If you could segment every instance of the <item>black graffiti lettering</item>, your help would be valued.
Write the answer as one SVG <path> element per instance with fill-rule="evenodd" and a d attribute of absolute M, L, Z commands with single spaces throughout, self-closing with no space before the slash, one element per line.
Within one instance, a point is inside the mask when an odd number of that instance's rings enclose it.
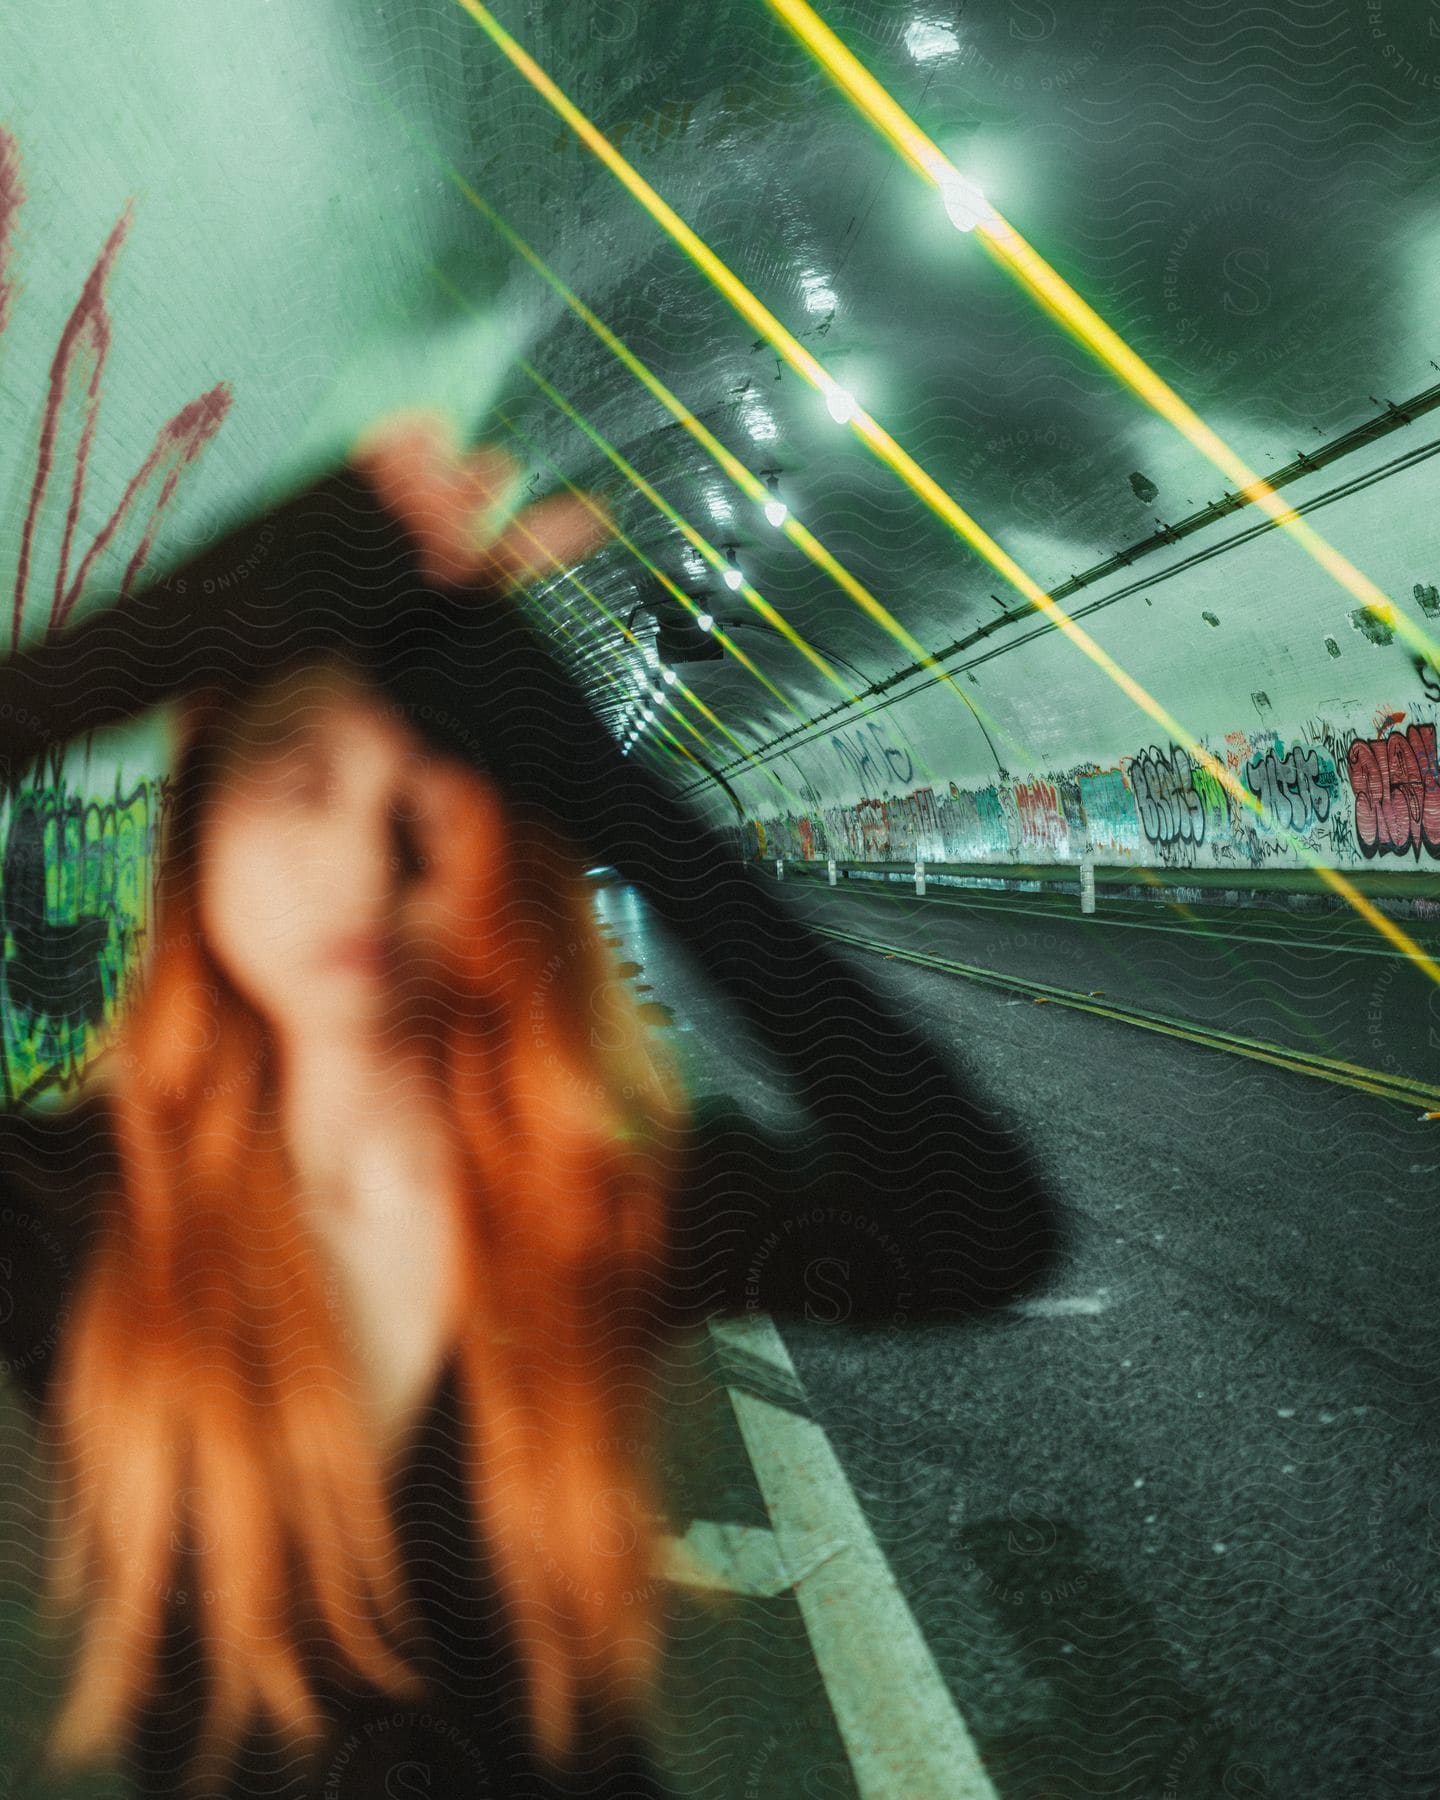
<path fill-rule="evenodd" d="M 1440 703 L 1440 669 L 1425 656 L 1417 654 L 1413 660 L 1425 697 L 1433 702 Z"/>
<path fill-rule="evenodd" d="M 1173 744 L 1168 753 L 1155 746 L 1139 754 L 1130 766 L 1129 775 L 1147 838 L 1164 846 L 1176 842 L 1200 844 L 1205 838 L 1205 816 L 1203 804 L 1195 785 L 1193 764 L 1187 751 Z"/>
<path fill-rule="evenodd" d="M 913 778 L 913 761 L 907 752 L 886 744 L 877 724 L 871 720 L 868 727 L 892 772 L 901 783 L 908 784 Z"/>

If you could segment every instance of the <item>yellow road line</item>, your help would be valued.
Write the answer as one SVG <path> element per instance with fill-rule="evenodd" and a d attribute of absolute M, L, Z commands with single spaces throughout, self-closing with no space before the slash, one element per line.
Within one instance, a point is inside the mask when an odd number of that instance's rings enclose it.
<path fill-rule="evenodd" d="M 1408 1105 L 1440 1106 L 1440 1088 L 1408 1077 L 1395 1076 L 1338 1059 L 1321 1057 L 1216 1029 L 1199 1026 L 1141 1009 L 1098 1003 L 1082 993 L 903 947 L 823 926 L 814 927 L 824 935 L 853 946 L 1088 1013 L 1264 1063 L 1295 1073 L 1351 1087 Z"/>

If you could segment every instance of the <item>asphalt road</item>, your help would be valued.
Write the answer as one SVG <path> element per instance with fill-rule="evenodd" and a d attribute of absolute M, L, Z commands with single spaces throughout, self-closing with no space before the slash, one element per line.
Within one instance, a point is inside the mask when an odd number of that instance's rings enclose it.
<path fill-rule="evenodd" d="M 1267 1795 L 1296 1800 L 1418 1800 L 1440 1792 L 1440 1450 L 1437 1446 L 1440 1124 L 1383 1098 L 857 951 L 947 1054 L 1023 1125 L 1079 1227 L 1070 1265 L 1047 1297 L 982 1328 L 926 1327 L 884 1336 L 787 1323 L 783 1336 L 817 1412 L 1004 1800 Z M 860 894 L 792 883 L 785 897 L 820 922 L 863 934 L 1413 1077 L 1440 1082 L 1440 989 L 1369 935 L 1327 916 L 1110 906 L 1093 920 L 1042 896 Z M 764 1070 L 737 1043 L 734 1023 L 626 889 L 599 896 L 650 994 L 671 1005 L 691 1079 L 766 1107 Z M 814 1754 L 820 1793 L 842 1795 L 831 1732 Z M 809 1791 L 796 1775 L 754 1791 L 783 1800 Z"/>

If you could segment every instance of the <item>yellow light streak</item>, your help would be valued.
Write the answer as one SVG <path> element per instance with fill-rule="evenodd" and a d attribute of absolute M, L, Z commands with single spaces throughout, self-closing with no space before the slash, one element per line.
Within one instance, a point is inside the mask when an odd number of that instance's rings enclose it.
<path fill-rule="evenodd" d="M 651 561 L 593 498 L 561 474 L 562 483 L 597 519 L 600 524 L 650 572 L 683 607 L 694 613 L 699 610 L 666 573 Z M 756 757 L 741 740 L 683 680 L 678 678 L 675 684 L 681 692 L 759 773 L 764 774 L 790 801 L 795 797 L 770 768 Z M 520 426 L 501 410 L 496 415 L 515 436 L 554 470 L 554 465 Z M 777 691 L 740 650 L 732 645 L 727 635 L 717 625 L 712 632 L 772 693 Z M 595 597 L 591 596 L 604 615 L 633 646 L 644 651 L 634 632 Z"/>
<path fill-rule="evenodd" d="M 729 566 L 724 556 L 673 507 L 537 370 L 523 360 L 520 365 L 551 402 L 594 443 L 650 503 L 654 505 L 712 567 L 723 576 Z M 815 649 L 810 646 L 747 579 L 734 591 L 740 593 L 754 609 L 819 670 L 851 703 L 858 703 L 859 698 Z M 762 680 L 786 710 L 798 718 L 804 714 L 735 648 L 733 653 Z"/>
<path fill-rule="evenodd" d="M 987 203 L 973 228 L 989 253 L 1018 277 L 1051 315 L 1235 485 L 1240 498 L 1256 505 L 1348 593 L 1400 635 L 1412 649 L 1432 660 L 1440 654 L 1440 647 L 1396 606 L 1385 592 L 1318 533 L 1111 328 L 994 206 Z M 943 196 L 966 178 L 804 0 L 765 1 L 912 169 L 935 185 Z"/>
<path fill-rule="evenodd" d="M 508 221 L 403 118 L 377 89 L 377 96 L 411 137 L 498 232 L 714 460 L 750 500 L 762 507 L 771 497 L 755 475 L 719 441 L 683 403 L 573 291 Z M 794 544 L 838 584 L 846 594 L 957 696 L 985 733 L 999 738 L 1023 758 L 1032 753 L 964 689 L 879 601 L 792 513 L 781 527 Z M 760 679 L 764 679 L 732 641 L 717 630 L 717 639 Z M 468 301 L 434 264 L 431 271 L 456 299 L 468 306 Z M 837 682 L 850 704 L 858 699 Z M 693 611 L 687 596 L 676 594 Z"/>
<path fill-rule="evenodd" d="M 511 62 L 740 313 L 816 390 L 829 397 L 844 390 L 732 271 L 674 211 L 478 0 L 456 0 Z M 1156 699 L 1114 661 L 915 460 L 857 402 L 850 420 L 851 429 L 939 516 L 1177 742 L 1248 811 L 1263 819 L 1261 802 Z M 1337 870 L 1326 866 L 1293 833 L 1285 832 L 1294 851 L 1337 893 L 1440 986 L 1440 965 Z"/>
<path fill-rule="evenodd" d="M 802 810 L 798 798 L 776 773 L 758 760 L 682 682 L 676 684 L 736 746 L 740 753 L 768 778 L 788 807 Z M 554 569 L 582 595 L 634 648 L 644 652 L 639 639 L 573 571 L 565 570 L 557 558 L 547 550 L 544 554 Z M 678 749 L 704 773 L 704 768 L 665 723 L 666 710 L 708 751 L 712 748 L 703 735 L 676 705 L 656 702 L 647 695 L 647 703 L 654 712 L 653 727 L 673 741 Z M 633 703 L 637 697 L 629 681 L 623 681 L 603 667 L 601 671 L 615 686 L 620 687 L 627 703 Z M 545 548 L 518 516 L 512 524 L 536 549 Z M 556 628 L 566 636 L 570 635 L 569 623 L 561 621 Z M 618 654 L 610 644 L 601 646 L 612 655 Z M 546 607 L 546 616 L 553 625 L 555 620 Z M 636 742 L 642 741 L 646 733 L 642 729 Z"/>
<path fill-rule="evenodd" d="M 831 396 L 844 389 L 638 173 L 477 0 L 456 0 L 480 25 L 515 66 L 710 279 L 747 322 L 768 339 L 787 362 L 822 395 Z M 932 509 L 1005 577 L 1012 580 L 1015 566 L 989 535 L 856 403 L 850 425 Z M 838 564 L 828 569 L 847 589 L 913 655 L 939 670 L 939 665 L 858 582 L 850 589 Z M 754 497 L 762 504 L 769 494 L 757 483 Z M 824 551 L 807 533 L 808 544 Z"/>

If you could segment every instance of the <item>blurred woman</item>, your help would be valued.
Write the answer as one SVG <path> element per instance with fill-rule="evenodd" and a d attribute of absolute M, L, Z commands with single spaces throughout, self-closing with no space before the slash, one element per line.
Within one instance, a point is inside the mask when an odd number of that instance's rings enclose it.
<path fill-rule="evenodd" d="M 47 1768 L 125 1761 L 144 1793 L 283 1795 L 662 1793 L 645 1747 L 662 1642 L 650 1366 L 665 1334 L 727 1309 L 803 1314 L 816 1250 L 845 1269 L 848 1320 L 965 1315 L 1006 1301 L 1054 1262 L 1056 1222 L 1019 1149 L 868 984 L 845 968 L 613 742 L 504 597 L 537 568 L 583 554 L 594 527 L 575 502 L 546 501 L 497 533 L 493 508 L 510 468 L 491 451 L 464 454 L 433 421 L 398 418 L 370 435 L 347 470 L 141 596 L 0 671 L 8 772 L 43 743 L 183 694 L 181 755 L 165 830 L 154 943 L 106 1049 L 66 1108 L 3 1119 L 0 1168 L 11 1220 L 43 1214 L 58 1256 L 9 1225 L 16 1294 L 0 1338 L 38 1420 L 55 1480 L 46 1592 L 58 1621 L 80 1620 L 74 1676 L 46 1747 Z M 816 1126 L 802 1148 L 688 1099 L 609 958 L 582 873 L 599 856 L 639 880 L 803 1086 Z M 218 604 L 216 571 L 254 567 L 250 590 Z"/>

